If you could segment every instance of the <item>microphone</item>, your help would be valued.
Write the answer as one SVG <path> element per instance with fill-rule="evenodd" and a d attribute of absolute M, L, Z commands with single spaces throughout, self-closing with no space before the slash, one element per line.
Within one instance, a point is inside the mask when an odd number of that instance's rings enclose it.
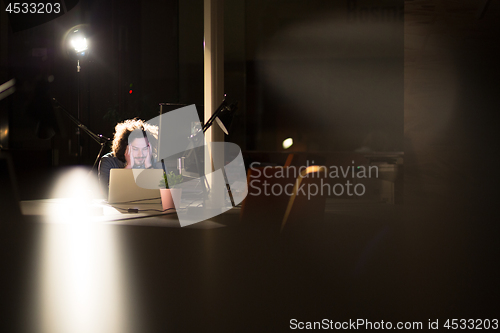
<path fill-rule="evenodd" d="M 235 102 L 228 106 L 226 105 L 222 110 L 215 120 L 216 120 L 219 126 L 226 135 L 229 135 L 229 132 L 227 128 L 229 128 L 232 123 L 233 116 L 237 109 L 238 103 L 239 102 Z"/>

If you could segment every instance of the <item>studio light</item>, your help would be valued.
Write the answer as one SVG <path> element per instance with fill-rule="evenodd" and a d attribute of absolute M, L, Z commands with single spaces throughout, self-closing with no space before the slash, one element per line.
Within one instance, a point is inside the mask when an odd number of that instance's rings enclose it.
<path fill-rule="evenodd" d="M 70 42 L 77 53 L 88 50 L 88 46 L 86 38 L 77 38 L 79 39 L 74 39 Z"/>
<path fill-rule="evenodd" d="M 82 31 L 78 29 L 75 29 L 72 33 L 70 43 L 75 52 L 77 56 L 85 56 L 87 51 L 88 51 L 88 43 L 86 38 Z"/>

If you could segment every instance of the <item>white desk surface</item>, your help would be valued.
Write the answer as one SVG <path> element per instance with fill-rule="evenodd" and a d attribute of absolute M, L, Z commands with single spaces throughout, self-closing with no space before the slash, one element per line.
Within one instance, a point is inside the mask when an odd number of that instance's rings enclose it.
<path fill-rule="evenodd" d="M 89 223 L 158 226 L 179 228 L 180 226 L 175 210 L 165 212 L 161 212 L 162 208 L 161 204 L 115 204 L 111 205 L 100 199 L 81 199 L 53 198 L 48 199 L 21 201 L 21 208 L 23 215 L 36 215 L 41 217 L 41 221 L 47 223 L 76 223 L 80 222 Z M 188 226 L 188 228 L 209 229 L 224 227 L 224 225 L 211 220 L 207 220 Z M 125 210 L 129 208 L 136 208 L 140 210 L 138 213 L 129 213 Z"/>

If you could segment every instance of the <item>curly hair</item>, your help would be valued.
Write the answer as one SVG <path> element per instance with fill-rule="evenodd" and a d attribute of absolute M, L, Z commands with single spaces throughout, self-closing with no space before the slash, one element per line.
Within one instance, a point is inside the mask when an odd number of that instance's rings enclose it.
<path fill-rule="evenodd" d="M 129 136 L 132 135 L 132 139 L 141 138 L 146 134 L 152 148 L 153 156 L 156 156 L 158 136 L 158 126 L 151 125 L 140 119 L 134 118 L 118 123 L 115 127 L 115 131 L 112 146 L 112 151 L 115 157 L 116 157 L 121 161 L 125 163 L 126 161 L 125 156 L 125 152 L 129 142 Z"/>

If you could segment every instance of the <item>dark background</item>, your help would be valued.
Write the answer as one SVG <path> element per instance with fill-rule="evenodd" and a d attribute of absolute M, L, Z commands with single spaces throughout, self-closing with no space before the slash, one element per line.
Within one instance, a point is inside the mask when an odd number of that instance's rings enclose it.
<path fill-rule="evenodd" d="M 373 151 L 404 151 L 404 205 L 380 210 L 364 206 L 351 213 L 327 212 L 327 223 L 290 238 L 273 238 L 259 229 L 232 229 L 198 234 L 155 228 L 122 228 L 137 281 L 133 285 L 143 313 L 139 314 L 146 331 L 159 331 L 170 324 L 199 330 L 207 322 L 210 327 L 240 328 L 244 322 L 255 331 L 270 328 L 284 331 L 291 317 L 307 320 L 358 318 L 412 320 L 459 318 L 498 318 L 498 172 L 500 165 L 498 147 L 500 1 L 491 0 L 482 17 L 478 14 L 486 1 L 413 0 L 404 2 L 388 1 L 246 1 L 225 1 L 225 78 L 227 94 L 240 102 L 241 112 L 235 123 L 237 131 L 228 138 L 246 150 L 281 150 L 281 141 L 290 135 L 298 143 L 294 149 L 305 151 L 352 151 L 364 146 Z M 3 11 L 0 17 L 0 83 L 16 77 L 18 92 L 0 103 L 2 146 L 10 148 L 19 182 L 41 182 L 32 171 L 75 164 L 75 136 L 70 123 L 66 121 L 66 133 L 47 141 L 34 137 L 35 118 L 27 113 L 37 83 L 51 75 L 55 76 L 48 90 L 74 113 L 76 109 L 76 64 L 62 53 L 60 43 L 65 31 L 77 24 L 88 24 L 92 38 L 91 56 L 82 66 L 82 118 L 94 131 L 110 135 L 116 121 L 136 116 L 146 119 L 157 115 L 159 102 L 203 103 L 203 9 L 201 0 L 172 2 L 82 1 L 66 14 L 48 23 L 14 33 Z M 91 165 L 99 147 L 84 138 L 85 163 Z M 33 48 L 47 48 L 47 58 L 33 57 Z M 21 198 L 29 198 L 29 185 L 20 185 Z M 193 306 L 202 315 L 199 322 L 189 316 Z M 174 274 L 163 266 L 166 259 L 177 269 Z M 189 281 L 194 275 L 200 278 L 192 290 Z M 182 284 L 184 288 L 168 287 L 166 282 Z M 3 232 L 5 242 L 17 238 Z M 186 303 L 166 303 L 171 297 Z"/>
<path fill-rule="evenodd" d="M 288 137 L 294 138 L 296 145 L 291 149 L 303 151 L 350 151 L 365 146 L 378 151 L 403 151 L 403 5 L 397 1 L 366 2 L 362 1 L 309 1 L 306 6 L 303 1 L 242 1 L 225 2 L 225 86 L 229 101 L 239 101 L 240 109 L 231 134 L 227 139 L 240 145 L 243 150 L 281 151 L 281 142 Z M 7 23 L 2 30 L 2 79 L 16 77 L 17 93 L 2 111 L 9 114 L 9 148 L 15 151 L 25 151 L 39 156 L 40 164 L 63 165 L 76 163 L 76 142 L 74 126 L 65 119 L 62 133 L 50 140 L 41 140 L 34 137 L 34 127 L 42 112 L 39 107 L 31 107 L 37 85 L 46 84 L 47 96 L 56 98 L 75 115 L 77 107 L 77 84 L 76 61 L 69 56 L 64 45 L 64 34 L 77 24 L 87 31 L 90 48 L 89 57 L 81 61 L 80 118 L 92 131 L 111 136 L 116 123 L 135 116 L 146 120 L 158 115 L 158 103 L 179 103 L 203 105 L 203 1 L 89 1 L 83 0 L 65 14 L 44 24 L 14 32 Z M 83 155 L 85 164 L 91 164 L 97 154 L 99 146 L 83 135 Z M 18 29 L 32 20 L 17 13 L 14 26 Z M 47 55 L 39 56 L 37 49 L 44 49 Z"/>

